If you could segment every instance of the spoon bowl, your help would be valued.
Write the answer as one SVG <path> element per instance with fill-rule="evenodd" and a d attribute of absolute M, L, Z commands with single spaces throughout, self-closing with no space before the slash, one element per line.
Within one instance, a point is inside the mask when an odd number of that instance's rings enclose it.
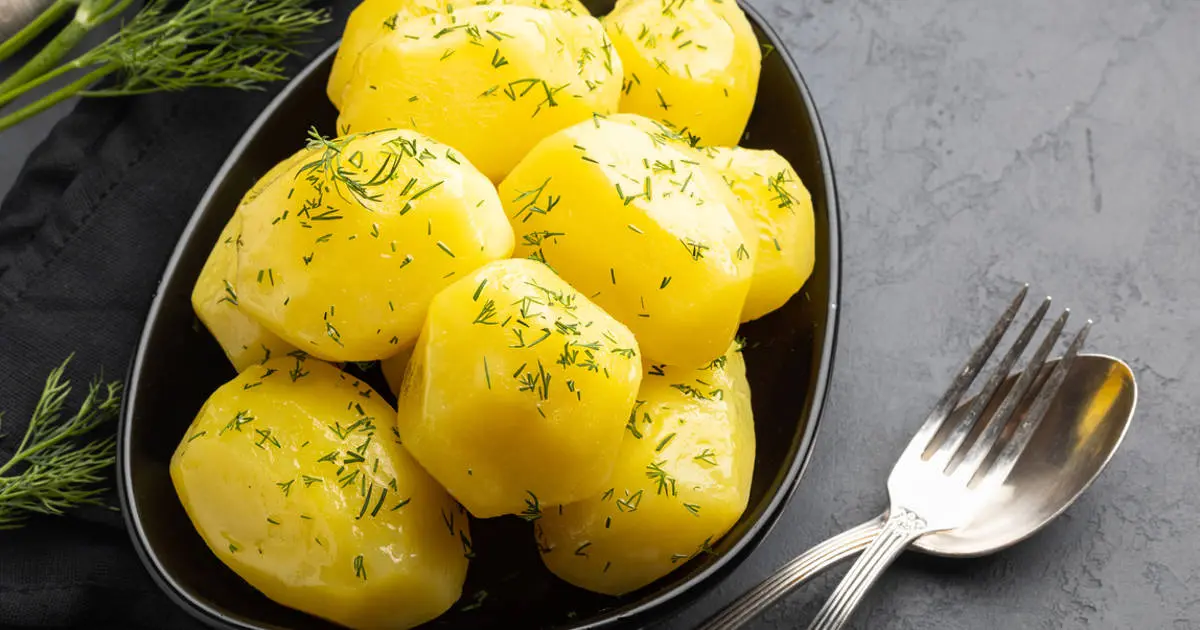
<path fill-rule="evenodd" d="M 1104 468 L 1121 443 L 1134 414 L 1137 398 L 1137 387 L 1131 368 L 1120 359 L 1100 354 L 1079 354 L 1031 441 L 1000 490 L 986 505 L 978 519 L 964 527 L 923 536 L 911 548 L 924 552 L 945 557 L 978 557 L 1009 547 L 1033 535 L 1066 509 L 1085 491 Z M 1014 374 L 1004 382 L 984 416 L 992 414 L 1018 376 Z M 956 408 L 947 424 L 952 424 L 969 409 L 970 400 Z M 1056 364 L 1058 360 L 1046 362 L 1038 378 L 1045 379 Z M 1018 416 L 1026 412 L 1027 399 L 1017 411 Z"/>

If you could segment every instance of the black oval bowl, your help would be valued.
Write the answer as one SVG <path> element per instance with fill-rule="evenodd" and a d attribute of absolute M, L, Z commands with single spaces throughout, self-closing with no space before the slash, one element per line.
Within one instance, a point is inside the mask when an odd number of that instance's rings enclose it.
<path fill-rule="evenodd" d="M 815 107 L 798 70 L 760 14 L 744 6 L 762 44 L 775 48 L 764 58 L 758 98 L 742 145 L 775 149 L 791 162 L 812 194 L 816 220 L 816 265 L 810 281 L 783 309 L 742 327 L 752 393 L 758 450 L 749 505 L 740 520 L 708 556 L 704 554 L 640 591 L 620 597 L 603 596 L 570 586 L 549 573 L 540 562 L 529 524 L 513 517 L 472 521 L 475 553 L 460 603 L 428 626 L 442 628 L 591 628 L 634 625 L 680 607 L 723 576 L 764 538 L 797 484 L 809 456 L 828 385 L 836 338 L 840 256 L 836 191 L 826 143 Z M 167 468 L 174 449 L 206 397 L 235 374 L 220 349 L 193 314 L 189 295 L 208 253 L 244 192 L 269 168 L 301 146 L 310 125 L 332 135 L 336 113 L 323 93 L 336 44 L 305 68 L 264 111 L 238 143 L 201 200 L 166 267 L 130 369 L 119 435 L 119 485 L 125 518 L 135 547 L 149 572 L 169 596 L 198 619 L 218 628 L 335 628 L 333 624 L 271 602 L 218 561 L 193 528 L 173 488 Z M 588 2 L 598 15 L 611 6 L 611 1 Z"/>

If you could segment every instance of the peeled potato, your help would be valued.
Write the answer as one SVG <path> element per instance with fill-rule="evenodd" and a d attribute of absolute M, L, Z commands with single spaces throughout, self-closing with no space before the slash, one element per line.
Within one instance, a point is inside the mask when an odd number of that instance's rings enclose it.
<path fill-rule="evenodd" d="M 477 518 L 520 513 L 533 518 L 542 506 L 566 503 L 596 494 L 607 481 L 641 377 L 640 351 L 632 333 L 539 262 L 515 259 L 491 263 L 444 289 L 432 302 L 424 328 L 406 370 L 398 401 L 397 425 L 407 450 L 463 505 Z"/>
<path fill-rule="evenodd" d="M 748 248 L 754 263 L 754 276 L 741 321 L 756 319 L 747 315 L 786 292 L 781 301 L 764 312 L 778 308 L 797 290 L 811 272 L 813 261 L 813 228 L 811 197 L 787 162 L 775 152 L 696 145 L 699 139 L 667 122 L 633 114 L 624 113 L 608 116 L 609 120 L 634 126 L 648 133 L 656 142 L 669 144 L 688 154 L 711 179 L 724 181 L 727 187 L 716 187 L 744 237 L 754 242 Z M 787 282 L 786 271 L 778 268 L 787 263 L 793 263 L 792 271 L 798 271 L 803 276 L 798 283 Z M 794 220 L 789 221 L 763 204 L 774 204 L 791 212 Z M 759 172 L 771 172 L 771 179 L 759 178 Z M 808 271 L 804 271 L 804 253 L 808 258 Z M 806 250 L 803 246 L 806 240 L 810 243 Z M 789 243 L 786 252 L 783 245 Z"/>
<path fill-rule="evenodd" d="M 340 109 L 343 101 L 343 93 L 351 77 L 355 63 L 363 49 L 395 30 L 396 26 L 410 19 L 445 12 L 445 0 L 364 0 L 350 13 L 331 69 L 326 91 L 331 102 Z"/>
<path fill-rule="evenodd" d="M 450 0 L 364 0 L 349 16 L 330 74 L 327 90 L 327 94 L 336 107 L 341 107 L 342 93 L 352 74 L 355 61 L 363 49 L 395 30 L 397 25 L 411 18 L 451 12 L 455 6 L 461 8 L 466 6 L 504 4 L 566 11 L 576 15 L 589 16 L 587 9 L 577 0 L 467 0 L 461 3 Z"/>
<path fill-rule="evenodd" d="M 579 587 L 615 596 L 641 588 L 669 573 L 697 554 L 706 551 L 738 521 L 748 502 L 756 447 L 749 391 L 742 354 L 731 348 L 725 355 L 699 370 L 682 370 L 667 366 L 649 366 L 632 411 L 610 483 L 601 493 L 557 511 L 547 510 L 534 526 L 544 563 L 555 575 Z"/>
<path fill-rule="evenodd" d="M 738 148 L 712 148 L 705 152 L 741 201 L 740 207 L 754 227 L 759 243 L 755 260 L 753 279 L 742 314 L 743 322 L 756 319 L 784 305 L 805 283 L 813 271 L 815 258 L 814 213 L 810 194 L 788 162 L 775 151 Z"/>
<path fill-rule="evenodd" d="M 513 236 L 491 182 L 455 150 L 410 130 L 390 130 L 312 141 L 301 159 L 242 207 L 243 226 L 235 286 L 240 307 L 274 333 L 304 351 L 329 361 L 367 361 L 385 358 L 414 343 L 433 295 L 456 279 L 490 261 L 507 257 L 513 249 Z"/>
<path fill-rule="evenodd" d="M 409 346 L 404 348 L 392 356 L 380 362 L 380 367 L 390 391 L 395 395 L 399 395 L 407 365 L 411 358 L 415 346 Z"/>
<path fill-rule="evenodd" d="M 345 91 L 337 127 L 355 132 L 388 127 L 409 127 L 460 149 L 477 168 L 498 182 L 525 153 L 543 137 L 595 114 L 615 112 L 620 96 L 621 65 L 599 21 L 589 16 L 501 4 L 457 9 L 450 15 L 441 14 L 397 23 L 396 30 L 362 50 Z"/>
<path fill-rule="evenodd" d="M 299 164 L 305 154 L 301 151 L 278 163 L 259 179 L 243 197 L 219 236 L 198 277 L 191 296 L 193 308 L 200 320 L 215 338 L 238 372 L 249 366 L 295 350 L 293 346 L 272 333 L 240 308 L 235 286 L 238 252 L 242 243 L 241 234 L 242 227 L 241 208 L 253 200 L 289 169 Z"/>
<path fill-rule="evenodd" d="M 393 410 L 368 386 L 298 351 L 246 370 L 211 395 L 179 444 L 170 464 L 171 479 L 188 516 L 213 553 L 237 574 L 272 600 L 355 629 L 399 629 L 412 627 L 437 617 L 459 599 L 471 552 L 467 515 L 401 447 L 390 426 Z"/>
<path fill-rule="evenodd" d="M 633 331 L 649 360 L 695 368 L 722 354 L 733 339 L 750 283 L 757 240 L 745 239 L 737 222 L 736 197 L 693 150 L 672 144 L 634 125 L 597 117 L 550 136 L 535 147 L 500 185 L 500 196 L 518 239 L 515 254 L 543 260 L 576 288 Z"/>
<path fill-rule="evenodd" d="M 664 120 L 707 145 L 736 145 L 743 133 L 755 100 L 762 58 L 756 37 L 747 19 L 733 0 L 619 0 L 613 11 L 604 18 L 605 27 L 623 63 L 624 75 L 620 110 Z"/>
<path fill-rule="evenodd" d="M 225 226 L 198 277 L 191 296 L 193 308 L 198 317 L 218 342 L 237 371 L 296 349 L 240 310 L 234 283 L 237 260 L 237 250 L 241 232 L 241 217 L 236 213 Z"/>

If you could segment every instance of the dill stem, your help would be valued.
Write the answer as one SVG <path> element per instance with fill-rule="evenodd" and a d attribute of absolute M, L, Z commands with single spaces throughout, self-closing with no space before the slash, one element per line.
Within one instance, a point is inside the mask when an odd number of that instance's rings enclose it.
<path fill-rule="evenodd" d="M 85 54 L 52 70 L 21 84 L 6 88 L 0 87 L 0 109 L 26 93 L 69 72 L 88 66 L 89 53 Z"/>
<path fill-rule="evenodd" d="M 50 72 L 68 53 L 76 47 L 86 34 L 99 25 L 115 17 L 131 4 L 132 0 L 82 0 L 77 8 L 71 21 L 38 53 L 4 81 L 0 81 L 0 94 L 4 94 L 13 88 L 22 86 Z M 0 101 L 0 106 L 12 100 L 7 98 Z"/>
<path fill-rule="evenodd" d="M 69 9 L 75 4 L 75 0 L 56 0 L 31 22 L 0 44 L 0 61 L 5 60 L 20 50 L 28 43 L 39 35 L 66 14 Z"/>
<path fill-rule="evenodd" d="M 22 86 L 46 73 L 72 49 L 76 46 L 89 29 L 78 21 L 72 20 L 40 51 L 20 68 L 6 79 L 0 82 L 0 94 L 4 94 L 16 87 Z"/>
<path fill-rule="evenodd" d="M 169 8 L 176 0 L 149 0 L 119 31 L 101 43 L 71 59 L 63 61 L 88 32 L 122 14 L 133 4 L 133 0 L 54 0 L 76 9 L 70 22 L 47 45 L 13 75 L 0 82 L 0 112 L 32 90 L 74 71 L 86 71 L 82 77 L 33 103 L 13 106 L 18 111 L 0 116 L 0 131 L 19 123 L 72 96 L 113 96 L 177 90 L 198 86 L 232 87 L 246 90 L 257 89 L 261 83 L 285 79 L 281 60 L 294 53 L 303 33 L 330 20 L 328 10 L 305 8 L 310 0 L 184 0 L 176 10 Z M 90 90 L 90 86 L 102 78 L 120 72 L 118 82 L 104 89 Z"/>
<path fill-rule="evenodd" d="M 26 450 L 29 441 L 37 427 L 37 422 L 31 420 L 21 442 L 13 452 L 13 456 L 5 463 L 0 466 L 0 479 L 10 469 L 20 461 L 27 460 L 29 456 L 41 450 L 45 447 L 60 442 L 69 432 L 61 431 L 52 439 Z M 57 396 L 60 389 L 56 387 L 50 390 L 52 396 L 42 398 L 35 408 L 33 418 L 39 418 L 45 413 L 45 408 L 51 404 L 52 398 Z"/>
<path fill-rule="evenodd" d="M 35 429 L 35 423 L 31 422 L 28 426 L 21 442 L 13 452 L 14 454 L 8 461 L 0 466 L 0 479 L 5 479 L 4 474 L 10 469 L 19 461 L 25 458 L 24 450 Z"/>
<path fill-rule="evenodd" d="M 95 69 L 69 84 L 33 102 L 14 112 L 0 118 L 0 131 L 7 129 L 81 92 L 100 79 L 116 71 L 118 67 L 114 62 Z M 26 89 L 19 89 L 16 94 L 10 95 L 0 94 L 0 106 L 23 93 Z M 70 63 L 62 67 L 70 70 Z M 53 74 L 62 74 L 56 70 Z"/>
<path fill-rule="evenodd" d="M 58 76 L 69 69 L 83 67 L 90 64 L 78 63 L 90 56 L 85 53 L 71 62 L 55 68 L 66 55 L 74 49 L 88 32 L 119 15 L 132 4 L 132 0 L 66 0 L 67 4 L 78 5 L 70 22 L 32 58 L 10 76 L 0 82 L 0 109 L 25 92 Z"/>

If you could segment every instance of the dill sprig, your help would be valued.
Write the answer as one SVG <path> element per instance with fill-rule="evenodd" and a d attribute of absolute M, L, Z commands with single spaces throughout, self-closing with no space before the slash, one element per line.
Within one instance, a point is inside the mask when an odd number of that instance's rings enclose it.
<path fill-rule="evenodd" d="M 260 90 L 263 83 L 285 79 L 284 59 L 295 53 L 309 30 L 330 20 L 328 10 L 308 7 L 309 0 L 188 0 L 176 10 L 170 10 L 171 0 L 151 0 L 113 36 L 68 62 L 17 85 L 7 85 L 0 89 L 0 108 L 38 86 L 66 74 L 87 71 L 75 81 L 18 110 L 0 118 L 0 131 L 16 124 L 71 96 L 118 96 L 163 91 L 177 91 L 194 87 L 229 87 L 244 90 Z M 87 89 L 107 76 L 112 80 L 101 89 Z M 69 50 L 78 40 L 51 43 Z M 106 10 L 106 19 L 116 14 Z M 48 51 L 60 56 L 64 51 Z M 124 9 L 126 1 L 116 5 Z"/>
<path fill-rule="evenodd" d="M 69 509 L 85 505 L 102 505 L 103 487 L 96 485 L 105 480 L 104 472 L 115 462 L 115 440 L 111 437 L 91 441 L 81 445 L 76 441 L 117 415 L 120 403 L 121 384 L 97 379 L 89 384 L 88 393 L 76 412 L 64 421 L 60 421 L 72 386 L 62 377 L 70 357 L 51 372 L 24 435 L 9 460 L 0 465 L 0 530 L 18 528 L 33 514 L 59 515 Z"/>
<path fill-rule="evenodd" d="M 535 521 L 541 518 L 542 514 L 540 503 L 537 497 L 532 492 L 527 490 L 526 492 L 530 498 L 525 499 L 526 508 L 518 515 L 523 519 L 529 522 Z"/>

